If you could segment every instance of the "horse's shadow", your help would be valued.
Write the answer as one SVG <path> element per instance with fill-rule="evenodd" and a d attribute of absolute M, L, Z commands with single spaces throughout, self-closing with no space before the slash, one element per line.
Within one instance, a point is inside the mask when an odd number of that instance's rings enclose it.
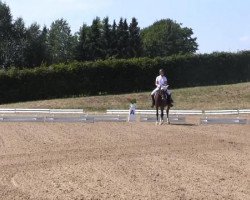
<path fill-rule="evenodd" d="M 198 124 L 188 123 L 171 123 L 167 125 L 176 126 L 189 126 L 187 127 L 196 126 L 200 126 Z"/>

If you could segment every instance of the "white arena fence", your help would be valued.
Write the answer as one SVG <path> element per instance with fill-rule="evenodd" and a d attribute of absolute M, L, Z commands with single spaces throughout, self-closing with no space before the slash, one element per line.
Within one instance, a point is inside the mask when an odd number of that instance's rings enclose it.
<path fill-rule="evenodd" d="M 175 115 L 202 115 L 203 111 L 201 110 L 170 110 L 170 114 Z M 154 110 L 136 110 L 136 114 L 143 115 L 155 115 L 156 111 Z M 129 110 L 107 110 L 106 114 L 128 114 L 129 112 Z"/>
<path fill-rule="evenodd" d="M 81 109 L 0 109 L 0 122 L 46 122 L 50 123 L 59 122 L 79 122 L 84 123 L 107 122 L 124 122 L 128 121 L 129 110 L 107 110 L 106 114 L 97 114 L 89 115 Z M 250 114 L 250 109 L 242 109 L 240 110 L 204 110 L 206 111 L 198 110 L 170 110 L 170 122 L 173 124 L 186 124 L 186 116 L 193 115 L 200 117 L 200 124 L 250 124 L 250 120 L 241 118 L 239 114 L 246 115 Z M 136 110 L 136 114 L 140 117 L 135 120 L 136 121 L 145 122 L 155 122 L 155 110 Z M 233 116 L 223 118 L 223 115 L 231 115 Z M 222 115 L 219 117 L 214 117 L 218 115 Z"/>
<path fill-rule="evenodd" d="M 84 113 L 83 109 L 9 109 L 1 108 L 0 110 L 0 114 L 84 114 Z"/>
<path fill-rule="evenodd" d="M 51 114 L 87 114 L 82 110 L 84 109 L 16 109 L 0 108 L 0 114 Z M 250 109 L 241 109 L 237 110 L 170 110 L 170 114 L 173 115 L 233 115 L 246 114 L 250 114 Z M 106 114 L 111 115 L 128 115 L 129 111 L 130 110 L 121 110 L 111 109 L 106 111 Z M 136 110 L 136 114 L 141 115 L 155 115 L 156 110 L 138 110 L 140 109 Z"/>
<path fill-rule="evenodd" d="M 170 110 L 170 115 L 233 115 L 246 114 L 250 114 L 250 109 L 242 109 L 240 110 Z M 106 114 L 125 115 L 129 113 L 129 110 L 107 110 Z M 136 114 L 141 115 L 155 115 L 156 111 L 154 110 L 136 110 Z"/>

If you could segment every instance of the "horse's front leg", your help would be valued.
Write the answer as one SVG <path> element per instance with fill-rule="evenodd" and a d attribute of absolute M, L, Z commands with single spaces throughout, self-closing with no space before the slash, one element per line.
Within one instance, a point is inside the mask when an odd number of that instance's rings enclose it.
<path fill-rule="evenodd" d="M 164 107 L 161 107 L 161 117 L 160 124 L 161 126 L 164 122 Z"/>
<path fill-rule="evenodd" d="M 167 124 L 170 124 L 169 115 L 170 106 L 167 106 L 166 112 L 167 116 Z"/>
<path fill-rule="evenodd" d="M 156 106 L 156 125 L 158 125 L 159 117 L 159 113 L 158 106 Z"/>

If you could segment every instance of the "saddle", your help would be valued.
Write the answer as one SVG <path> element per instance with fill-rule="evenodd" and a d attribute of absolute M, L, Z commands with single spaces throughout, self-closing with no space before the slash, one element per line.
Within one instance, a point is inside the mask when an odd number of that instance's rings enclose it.
<path fill-rule="evenodd" d="M 163 90 L 160 90 L 156 92 L 155 95 L 155 96 L 158 95 L 162 98 L 162 100 L 166 101 L 168 99 L 167 94 L 167 92 Z"/>
<path fill-rule="evenodd" d="M 169 85 L 166 85 L 162 86 L 158 92 L 159 92 L 159 94 L 162 98 L 162 100 L 167 101 L 169 98 L 169 94 L 168 89 Z"/>
<path fill-rule="evenodd" d="M 165 85 L 167 86 L 162 86 L 159 91 L 156 92 L 161 96 L 162 100 L 166 102 L 168 104 L 172 105 L 173 101 L 172 96 L 171 98 L 171 94 L 168 89 L 169 87 L 169 85 Z"/>

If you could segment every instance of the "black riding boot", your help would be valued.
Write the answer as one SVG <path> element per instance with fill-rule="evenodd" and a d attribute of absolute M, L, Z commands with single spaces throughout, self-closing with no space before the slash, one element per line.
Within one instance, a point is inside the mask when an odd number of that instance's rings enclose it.
<path fill-rule="evenodd" d="M 151 107 L 153 108 L 155 105 L 155 99 L 154 95 L 151 95 L 152 100 L 152 104 Z"/>
<path fill-rule="evenodd" d="M 172 95 L 170 93 L 169 97 L 170 99 L 170 103 L 174 103 L 173 98 L 172 100 Z"/>
<path fill-rule="evenodd" d="M 167 94 L 167 101 L 171 108 L 172 106 L 173 108 L 173 100 L 171 94 L 169 94 L 171 95 Z"/>

